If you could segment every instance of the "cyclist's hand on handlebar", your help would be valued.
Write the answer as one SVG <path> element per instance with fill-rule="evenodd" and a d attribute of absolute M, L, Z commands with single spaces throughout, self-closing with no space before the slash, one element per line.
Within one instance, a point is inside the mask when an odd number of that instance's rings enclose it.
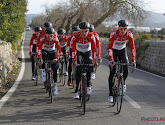
<path fill-rule="evenodd" d="M 131 65 L 133 70 L 134 69 L 136 68 L 136 61 L 132 61 Z"/>
<path fill-rule="evenodd" d="M 115 64 L 115 62 L 114 61 L 110 61 L 109 64 L 112 68 Z"/>
<path fill-rule="evenodd" d="M 59 60 L 56 58 L 54 60 L 53 58 L 53 63 L 55 63 Z"/>
<path fill-rule="evenodd" d="M 74 65 L 76 67 L 77 67 L 77 61 L 72 63 L 72 69 Z"/>
<path fill-rule="evenodd" d="M 35 54 L 34 59 L 35 62 L 37 58 Z"/>
<path fill-rule="evenodd" d="M 41 59 L 39 59 L 38 62 L 39 65 L 42 65 L 43 64 L 43 60 Z"/>
<path fill-rule="evenodd" d="M 98 60 L 96 64 L 97 64 L 98 67 L 102 62 L 102 59 L 100 58 L 98 58 Z"/>
<path fill-rule="evenodd" d="M 30 52 L 29 50 L 29 56 L 33 55 L 32 54 L 31 50 Z"/>

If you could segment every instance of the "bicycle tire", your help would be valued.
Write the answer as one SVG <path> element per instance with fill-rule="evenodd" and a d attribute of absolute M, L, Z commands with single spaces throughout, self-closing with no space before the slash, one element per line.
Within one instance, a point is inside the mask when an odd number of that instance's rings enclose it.
<path fill-rule="evenodd" d="M 49 95 L 51 102 L 52 104 L 53 102 L 53 83 L 52 72 L 49 72 Z"/>
<path fill-rule="evenodd" d="M 121 77 L 118 82 L 118 86 L 117 93 L 116 98 L 117 96 L 117 113 L 119 114 L 121 110 L 123 97 L 123 78 Z"/>
<path fill-rule="evenodd" d="M 73 90 L 76 84 L 76 80 L 75 71 L 72 70 L 71 78 L 72 86 Z"/>
<path fill-rule="evenodd" d="M 112 106 L 115 106 L 116 105 L 116 101 L 117 97 L 116 98 L 117 94 L 117 86 L 115 85 L 117 78 L 118 77 L 114 77 L 113 81 L 114 85 L 112 89 L 113 97 L 113 101 Z"/>
<path fill-rule="evenodd" d="M 36 87 L 38 84 L 38 64 L 36 64 L 36 73 L 35 71 L 36 75 L 35 73 L 36 81 Z"/>
<path fill-rule="evenodd" d="M 61 63 L 61 69 L 60 76 L 60 80 L 63 86 L 63 63 Z"/>
<path fill-rule="evenodd" d="M 65 86 L 66 80 L 66 75 L 64 74 L 65 70 L 65 63 L 63 63 L 63 86 Z"/>
<path fill-rule="evenodd" d="M 83 77 L 82 81 L 83 85 L 83 89 L 81 90 L 83 90 L 82 94 L 83 92 L 83 99 L 82 97 L 83 105 L 83 115 L 85 115 L 86 111 L 86 102 L 87 88 L 87 81 L 86 77 Z"/>
<path fill-rule="evenodd" d="M 80 86 L 79 90 L 80 94 L 79 92 L 80 102 L 80 103 L 81 108 L 83 106 L 82 93 L 82 87 L 83 89 L 82 84 L 82 80 Z"/>
<path fill-rule="evenodd" d="M 116 88 L 114 88 L 112 89 L 113 95 L 113 101 L 112 106 L 115 106 L 116 102 Z"/>

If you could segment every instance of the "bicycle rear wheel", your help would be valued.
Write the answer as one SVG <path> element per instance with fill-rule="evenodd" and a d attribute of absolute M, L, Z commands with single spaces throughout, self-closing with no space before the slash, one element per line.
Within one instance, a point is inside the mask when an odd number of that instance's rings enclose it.
<path fill-rule="evenodd" d="M 117 113 L 120 113 L 122 105 L 123 95 L 123 78 L 121 78 L 118 83 L 117 93 L 115 94 L 117 94 L 116 96 L 117 98 L 116 97 L 117 101 Z"/>
<path fill-rule="evenodd" d="M 63 87 L 65 85 L 66 81 L 65 68 L 65 62 L 63 65 Z"/>

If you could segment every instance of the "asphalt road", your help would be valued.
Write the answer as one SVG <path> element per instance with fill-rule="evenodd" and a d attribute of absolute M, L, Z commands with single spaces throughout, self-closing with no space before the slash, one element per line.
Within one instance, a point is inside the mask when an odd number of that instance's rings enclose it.
<path fill-rule="evenodd" d="M 35 86 L 35 83 L 31 79 L 31 64 L 28 53 L 29 47 L 29 42 L 31 37 L 32 31 L 27 31 L 25 40 L 24 44 L 25 62 L 25 69 L 23 77 L 18 86 L 16 90 L 13 94 L 3 106 L 0 110 L 0 125 L 142 125 L 164 125 L 165 123 L 165 78 L 160 77 L 138 70 L 133 73 L 129 72 L 128 80 L 127 78 L 126 82 L 127 86 L 127 91 L 125 94 L 121 112 L 120 114 L 116 114 L 116 107 L 111 107 L 111 104 L 107 101 L 108 93 L 108 78 L 109 74 L 108 61 L 104 59 L 103 62 L 98 69 L 96 75 L 96 79 L 92 81 L 93 85 L 92 89 L 93 92 L 87 105 L 87 111 L 85 115 L 82 115 L 82 111 L 79 100 L 75 100 L 73 97 L 73 89 L 67 85 L 63 86 L 58 82 L 59 95 L 54 97 L 54 102 L 51 104 L 47 94 L 43 88 L 43 84 L 40 80 L 39 86 Z"/>

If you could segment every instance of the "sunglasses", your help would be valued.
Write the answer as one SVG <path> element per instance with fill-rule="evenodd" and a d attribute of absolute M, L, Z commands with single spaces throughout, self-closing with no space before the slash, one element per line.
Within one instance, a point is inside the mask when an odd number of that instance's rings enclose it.
<path fill-rule="evenodd" d="M 119 27 L 120 30 L 126 30 L 128 28 L 123 27 Z"/>
<path fill-rule="evenodd" d="M 47 37 L 53 37 L 55 35 L 53 34 L 46 34 Z"/>
<path fill-rule="evenodd" d="M 86 33 L 90 30 L 80 30 L 80 32 L 85 32 Z"/>
<path fill-rule="evenodd" d="M 63 37 L 65 35 L 58 35 L 59 37 Z"/>

